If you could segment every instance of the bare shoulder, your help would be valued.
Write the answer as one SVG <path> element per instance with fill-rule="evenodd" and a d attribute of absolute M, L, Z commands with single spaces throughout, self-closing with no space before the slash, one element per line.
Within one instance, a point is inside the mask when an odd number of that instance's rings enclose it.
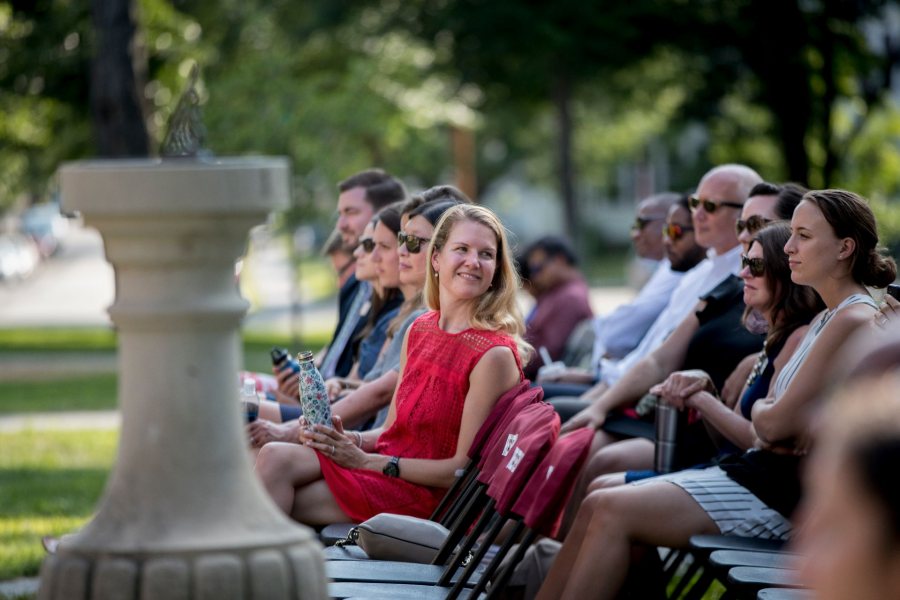
<path fill-rule="evenodd" d="M 508 346 L 500 345 L 492 347 L 486 351 L 477 363 L 476 368 L 484 366 L 491 369 L 501 369 L 510 366 L 516 369 L 516 359 L 514 353 Z"/>
<path fill-rule="evenodd" d="M 774 361 L 775 368 L 779 370 L 788 362 L 809 330 L 809 325 L 804 325 L 795 329 L 788 337 Z"/>
<path fill-rule="evenodd" d="M 825 340 L 825 344 L 833 344 L 834 349 L 838 347 L 859 327 L 871 322 L 876 308 L 866 304 L 860 303 L 848 306 L 834 314 L 825 327 L 820 336 L 820 340 Z"/>
<path fill-rule="evenodd" d="M 833 317 L 831 322 L 835 327 L 835 329 L 839 328 L 844 330 L 853 329 L 872 320 L 873 316 L 877 309 L 869 304 L 861 303 L 856 303 L 839 310 Z"/>

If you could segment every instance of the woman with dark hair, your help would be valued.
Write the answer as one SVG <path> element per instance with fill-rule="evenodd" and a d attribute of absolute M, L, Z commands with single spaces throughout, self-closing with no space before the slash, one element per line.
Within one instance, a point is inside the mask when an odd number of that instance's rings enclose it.
<path fill-rule="evenodd" d="M 370 255 L 378 281 L 373 284 L 374 289 L 367 324 L 355 338 L 354 343 L 358 345 L 357 359 L 351 372 L 349 379 L 358 381 L 365 377 L 376 361 L 385 341 L 389 324 L 399 311 L 403 298 L 399 289 L 400 285 L 397 252 L 395 240 L 401 225 L 401 211 L 402 203 L 395 203 L 380 210 L 373 221 L 375 225 L 372 234 L 373 248 Z"/>
<path fill-rule="evenodd" d="M 692 408 L 698 411 L 713 437 L 724 437 L 728 449 L 748 450 L 752 445 L 754 438 L 750 422 L 753 404 L 770 393 L 770 385 L 806 334 L 811 319 L 825 307 L 812 288 L 791 282 L 791 272 L 783 248 L 790 236 L 790 226 L 784 222 L 775 222 L 762 229 L 753 239 L 747 254 L 742 257 L 743 267 L 739 275 L 744 280 L 745 322 L 753 318 L 756 310 L 764 318 L 767 325 L 767 338 L 738 400 L 732 409 L 724 406 L 711 386 L 709 377 L 701 372 L 682 372 L 674 374 L 652 390 L 665 402 L 680 408 Z"/>
<path fill-rule="evenodd" d="M 694 534 L 732 534 L 769 538 L 787 538 L 791 531 L 790 518 L 800 498 L 799 461 L 807 445 L 811 415 L 838 347 L 857 329 L 870 324 L 877 307 L 864 286 L 884 286 L 896 277 L 896 265 L 878 250 L 874 216 L 863 199 L 847 191 L 827 190 L 809 192 L 795 209 L 791 222 L 791 235 L 785 246 L 793 283 L 813 287 L 827 307 L 812 322 L 803 340 L 775 379 L 771 396 L 757 401 L 751 411 L 755 448 L 715 467 L 697 471 L 686 471 L 592 492 L 582 503 L 574 524 L 541 589 L 538 598 L 613 598 L 618 595 L 636 552 L 649 546 L 683 547 Z"/>
<path fill-rule="evenodd" d="M 707 439 L 707 433 L 721 453 L 729 454 L 751 448 L 754 438 L 750 422 L 752 406 L 756 401 L 769 395 L 771 383 L 791 356 L 806 333 L 811 319 L 825 307 L 812 288 L 794 284 L 783 248 L 790 236 L 790 226 L 784 222 L 774 222 L 756 233 L 750 242 L 747 254 L 742 257 L 743 267 L 739 274 L 743 281 L 744 321 L 746 327 L 760 327 L 755 319 L 763 319 L 767 334 L 762 351 L 758 354 L 753 368 L 735 402 L 731 405 L 722 399 L 710 376 L 700 368 L 672 373 L 664 382 L 653 387 L 651 391 L 659 400 L 682 410 L 693 410 L 703 419 L 692 424 L 686 433 L 680 436 L 680 444 L 691 444 L 691 448 L 708 448 L 711 453 L 704 457 L 692 453 L 691 462 L 679 466 L 684 467 L 714 458 Z M 602 449 L 591 458 L 585 470 L 584 479 L 588 482 L 598 479 L 587 488 L 587 492 L 655 475 L 653 471 L 618 473 L 627 469 L 647 469 L 653 464 L 654 442 L 648 439 L 636 438 L 615 443 Z"/>
<path fill-rule="evenodd" d="M 397 313 L 387 328 L 387 338 L 376 363 L 358 386 L 344 395 L 332 405 L 332 413 L 341 417 L 345 426 L 364 429 L 380 425 L 385 415 L 378 414 L 389 403 L 398 379 L 402 343 L 407 329 L 415 319 L 425 311 L 422 294 L 425 284 L 425 259 L 429 238 L 437 222 L 446 210 L 459 203 L 453 195 L 445 192 L 451 186 L 440 186 L 442 193 L 438 200 L 427 202 L 431 190 L 413 196 L 401 209 L 401 229 L 393 241 L 397 246 L 399 287 L 404 299 Z M 294 407 L 280 407 L 274 403 L 265 401 L 260 404 L 259 420 L 246 426 L 252 447 L 258 448 L 271 441 L 296 442 L 298 438 L 300 410 Z M 364 271 L 369 268 L 368 257 L 376 245 L 371 236 L 375 225 L 369 225 L 356 251 Z M 335 394 L 349 386 L 345 380 L 329 380 L 331 385 L 336 387 Z"/>

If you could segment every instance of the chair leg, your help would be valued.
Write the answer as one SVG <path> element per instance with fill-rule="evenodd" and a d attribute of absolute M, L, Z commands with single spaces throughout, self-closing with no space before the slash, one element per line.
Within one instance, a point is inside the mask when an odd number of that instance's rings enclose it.
<path fill-rule="evenodd" d="M 482 560 L 490 548 L 491 544 L 497 537 L 508 519 L 500 518 L 493 521 L 493 525 L 485 537 L 483 542 L 462 575 L 458 580 L 447 597 L 447 600 L 455 600 L 478 569 Z M 487 571 L 480 576 L 479 583 L 487 578 Z"/>
<path fill-rule="evenodd" d="M 477 541 L 478 535 L 479 537 L 491 519 L 494 512 L 494 500 L 492 499 L 487 506 L 476 524 L 470 533 L 466 536 L 465 541 L 455 557 L 451 562 L 450 567 L 445 570 L 438 582 L 438 586 L 448 586 L 454 574 L 462 563 Z"/>
<path fill-rule="evenodd" d="M 711 569 L 708 568 L 703 570 L 696 582 L 687 592 L 685 596 L 685 600 L 701 600 L 712 584 L 715 580 L 715 577 Z"/>
<path fill-rule="evenodd" d="M 464 511 L 459 515 L 455 524 L 451 529 L 451 533 L 448 537 L 441 549 L 433 560 L 431 564 L 442 565 L 446 564 L 455 549 L 456 545 L 465 537 L 467 527 L 462 527 L 465 522 L 471 523 L 481 511 L 487 500 L 487 496 L 481 488 L 478 493 L 471 498 L 467 504 Z"/>
<path fill-rule="evenodd" d="M 670 579 L 688 556 L 689 552 L 685 550 L 671 549 L 663 561 L 663 576 Z"/>
<path fill-rule="evenodd" d="M 506 567 L 499 574 L 496 581 L 491 585 L 491 589 L 488 593 L 487 600 L 494 600 L 496 596 L 507 584 L 515 568 L 521 560 L 526 550 L 534 541 L 537 537 L 537 532 L 533 530 L 529 530 L 516 550 Z M 474 597 L 478 596 L 473 592 Z M 482 580 L 487 579 L 483 577 Z"/>
<path fill-rule="evenodd" d="M 690 582 L 701 567 L 700 561 L 695 558 L 682 577 L 675 589 L 669 597 L 674 600 L 680 597 L 687 587 Z"/>
<path fill-rule="evenodd" d="M 518 521 L 511 532 L 487 567 L 469 597 L 477 599 L 486 588 L 492 576 L 496 573 L 512 546 L 519 542 L 525 529 L 524 523 Z"/>

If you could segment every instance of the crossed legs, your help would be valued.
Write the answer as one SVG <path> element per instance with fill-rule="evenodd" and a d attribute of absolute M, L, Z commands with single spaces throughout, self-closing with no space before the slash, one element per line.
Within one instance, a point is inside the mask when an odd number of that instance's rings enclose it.
<path fill-rule="evenodd" d="M 265 445 L 259 452 L 256 462 L 256 471 L 270 496 L 281 510 L 298 522 L 313 526 L 352 521 L 339 506 L 323 477 L 316 452 L 310 448 L 296 443 L 273 442 Z"/>
<path fill-rule="evenodd" d="M 581 504 L 572 527 L 538 595 L 538 600 L 559 600 L 588 598 L 605 599 L 615 598 L 626 580 L 632 558 L 632 550 L 635 545 L 678 547 L 686 546 L 691 535 L 720 533 L 718 527 L 700 506 L 683 490 L 669 481 L 647 482 L 639 486 L 627 485 L 597 490 L 589 494 Z"/>

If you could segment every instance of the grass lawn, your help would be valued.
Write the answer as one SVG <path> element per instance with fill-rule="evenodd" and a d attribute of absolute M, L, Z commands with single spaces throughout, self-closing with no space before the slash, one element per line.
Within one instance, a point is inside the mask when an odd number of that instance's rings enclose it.
<path fill-rule="evenodd" d="M 75 530 L 89 519 L 101 494 L 115 456 L 118 431 L 26 431 L 0 433 L 0 581 L 37 574 L 44 555 L 40 540 L 43 535 L 60 535 Z M 0 381 L 0 416 L 47 411 L 85 411 L 111 409 L 116 407 L 117 375 L 110 372 L 78 375 L 65 375 L 35 379 L 9 379 Z M 46 361 L 50 370 L 54 360 L 101 354 L 113 355 L 116 350 L 116 332 L 106 329 L 0 329 L 0 370 L 4 359 L 21 359 Z M 293 352 L 302 349 L 319 349 L 328 336 L 311 337 L 294 346 L 287 337 L 246 335 L 244 339 L 245 366 L 249 369 L 270 372 L 269 350 L 276 345 L 288 348 Z"/>
<path fill-rule="evenodd" d="M 107 410 L 116 408 L 117 376 L 111 373 L 39 381 L 23 380 L 0 381 L 0 415 L 46 412 L 85 410 Z"/>
<path fill-rule="evenodd" d="M 28 430 L 14 433 L 0 433 L 0 505 L 0 580 L 36 575 L 44 555 L 40 540 L 43 535 L 60 535 L 76 529 L 88 520 L 101 493 L 114 458 L 118 435 L 117 431 L 83 431 L 37 432 Z"/>

